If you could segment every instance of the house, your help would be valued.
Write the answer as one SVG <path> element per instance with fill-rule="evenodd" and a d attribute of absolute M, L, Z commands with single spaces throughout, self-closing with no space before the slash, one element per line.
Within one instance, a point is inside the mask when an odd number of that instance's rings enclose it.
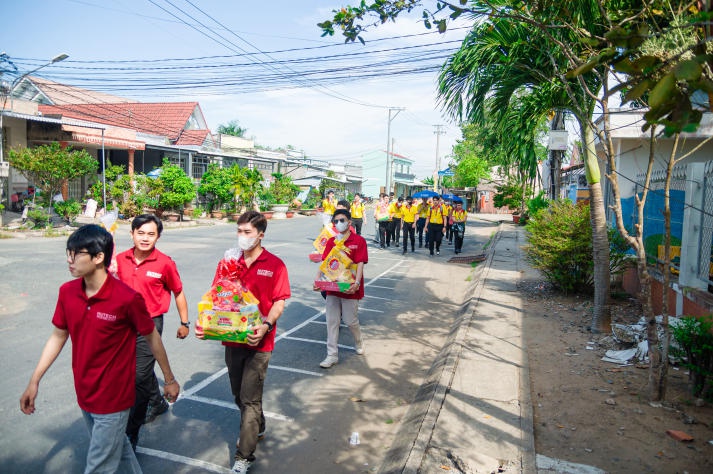
<path fill-rule="evenodd" d="M 361 164 L 363 175 L 363 179 L 362 190 L 364 195 L 372 198 L 377 197 L 382 192 L 394 192 L 394 196 L 406 196 L 412 194 L 418 190 L 424 188 L 425 184 L 417 180 L 415 175 L 412 170 L 414 161 L 402 155 L 391 153 L 391 160 L 390 181 L 392 185 L 390 190 L 385 191 L 385 185 L 387 173 L 387 153 L 380 150 L 361 155 Z"/>
<path fill-rule="evenodd" d="M 675 267 L 672 276 L 672 286 L 666 290 L 670 303 L 669 307 L 677 314 L 700 315 L 713 313 L 713 296 L 710 291 L 713 284 L 712 248 L 713 240 L 713 142 L 708 141 L 713 134 L 713 114 L 705 113 L 696 133 L 681 134 L 675 156 L 679 161 L 673 169 L 670 187 L 671 231 Z M 620 109 L 611 112 L 611 129 L 619 187 L 621 195 L 624 226 L 630 229 L 638 221 L 634 196 L 642 194 L 650 153 L 649 132 L 642 132 L 644 110 Z M 668 159 L 674 149 L 674 138 L 658 135 L 654 150 L 654 166 L 644 213 L 644 240 L 648 258 L 660 260 L 660 247 L 664 233 L 664 188 Z M 655 303 L 661 301 L 663 268 L 659 263 L 654 271 L 653 292 Z M 614 226 L 615 217 L 610 205 L 613 199 L 611 181 L 605 181 L 605 207 L 609 209 L 608 220 Z M 634 272 L 626 277 L 624 283 L 627 290 L 634 293 L 639 292 Z M 603 151 L 598 143 L 598 151 L 603 159 Z M 660 312 L 660 306 L 654 310 Z"/>

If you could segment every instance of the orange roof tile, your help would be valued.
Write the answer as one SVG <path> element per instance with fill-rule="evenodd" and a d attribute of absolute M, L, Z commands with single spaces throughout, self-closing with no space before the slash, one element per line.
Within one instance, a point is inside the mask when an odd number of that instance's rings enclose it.
<path fill-rule="evenodd" d="M 54 105 L 59 105 L 85 103 L 110 103 L 133 102 L 131 100 L 121 97 L 59 83 L 35 76 L 29 76 L 27 79 L 33 83 Z"/>
<path fill-rule="evenodd" d="M 39 105 L 39 111 L 46 115 L 59 115 L 63 117 L 86 120 L 139 131 L 144 133 L 168 137 L 173 142 L 179 139 L 180 135 L 194 111 L 198 106 L 198 102 L 148 103 L 132 103 L 69 104 L 60 106 Z"/>
<path fill-rule="evenodd" d="M 187 146 L 188 145 L 194 145 L 201 146 L 205 144 L 213 146 L 214 144 L 213 138 L 209 130 L 184 130 L 180 135 L 174 144 Z"/>

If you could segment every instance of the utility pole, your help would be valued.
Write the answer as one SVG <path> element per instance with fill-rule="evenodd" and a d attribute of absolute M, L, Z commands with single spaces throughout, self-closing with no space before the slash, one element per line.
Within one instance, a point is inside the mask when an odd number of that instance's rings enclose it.
<path fill-rule="evenodd" d="M 405 108 L 393 107 L 389 107 L 388 110 L 387 138 L 386 153 L 386 168 L 385 191 L 387 194 L 390 192 L 391 182 L 391 166 L 393 160 L 391 150 L 390 152 L 391 140 L 391 123 L 394 118 L 402 111 L 406 110 Z M 392 118 L 392 112 L 396 112 L 395 113 Z"/>
<path fill-rule="evenodd" d="M 435 127 L 434 133 L 437 139 L 436 142 L 436 168 L 434 172 L 433 179 L 433 191 L 438 193 L 439 185 L 439 177 L 438 172 L 440 171 L 441 161 L 440 163 L 439 149 L 440 135 L 445 135 L 444 125 L 433 125 L 434 129 Z"/>

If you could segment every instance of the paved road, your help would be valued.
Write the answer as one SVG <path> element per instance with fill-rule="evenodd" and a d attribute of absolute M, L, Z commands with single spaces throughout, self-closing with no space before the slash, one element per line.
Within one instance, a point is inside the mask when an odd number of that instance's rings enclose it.
<path fill-rule="evenodd" d="M 364 230 L 370 242 L 370 261 L 366 268 L 366 296 L 359 310 L 366 341 L 366 356 L 356 356 L 348 329 L 342 332 L 339 364 L 328 371 L 317 367 L 326 350 L 323 299 L 310 288 L 317 266 L 306 259 L 319 228 L 318 218 L 300 218 L 270 222 L 264 245 L 283 259 L 288 266 L 293 295 L 279 324 L 277 342 L 265 387 L 265 408 L 268 419 L 268 436 L 259 446 L 253 472 L 376 472 L 395 437 L 401 420 L 459 313 L 472 272 L 471 266 L 446 263 L 453 249 L 445 245 L 441 257 L 429 258 L 423 248 L 405 257 L 396 249 L 381 250 L 373 246 L 371 225 Z M 29 417 L 19 412 L 18 401 L 51 328 L 50 321 L 59 285 L 69 277 L 64 260 L 64 238 L 54 239 L 0 240 L 0 345 L 4 359 L 0 403 L 4 421 L 0 429 L 0 471 L 18 473 L 58 473 L 81 472 L 86 454 L 87 435 L 75 400 L 70 367 L 70 347 L 66 348 L 42 381 L 35 414 Z M 220 345 L 213 341 L 173 338 L 179 321 L 173 306 L 166 319 L 164 338 L 174 371 L 183 386 L 183 395 L 168 414 L 143 428 L 139 446 L 139 460 L 146 473 L 228 472 L 240 417 L 231 397 Z M 216 263 L 226 248 L 236 245 L 235 224 L 165 230 L 158 247 L 177 260 L 194 320 L 195 305 L 210 283 Z M 492 223 L 470 222 L 464 249 L 465 255 L 477 253 L 495 228 Z M 122 251 L 130 245 L 127 226 L 117 230 L 117 245 Z M 350 449 L 348 437 L 357 430 L 362 444 Z"/>

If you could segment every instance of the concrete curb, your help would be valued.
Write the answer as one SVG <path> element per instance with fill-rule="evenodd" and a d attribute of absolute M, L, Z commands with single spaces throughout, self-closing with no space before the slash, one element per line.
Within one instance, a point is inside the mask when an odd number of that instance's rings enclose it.
<path fill-rule="evenodd" d="M 410 407 L 405 416 L 401 427 L 379 470 L 380 473 L 411 473 L 420 472 L 442 407 L 451 385 L 469 327 L 482 291 L 485 280 L 482 275 L 492 263 L 495 245 L 500 236 L 503 223 L 499 223 L 497 233 L 490 243 L 484 264 L 478 265 L 473 272 L 473 279 L 467 291 L 470 296 L 459 311 L 460 315 L 452 326 L 446 342 L 430 368 Z"/>

